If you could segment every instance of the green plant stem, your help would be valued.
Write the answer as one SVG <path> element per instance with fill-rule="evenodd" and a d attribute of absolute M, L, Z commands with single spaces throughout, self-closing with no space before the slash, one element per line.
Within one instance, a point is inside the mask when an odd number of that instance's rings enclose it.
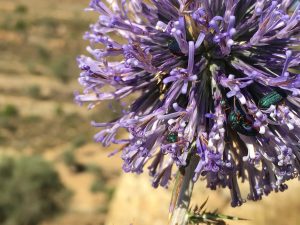
<path fill-rule="evenodd" d="M 177 179 L 182 179 L 182 182 L 176 182 L 174 189 L 174 190 L 179 189 L 179 191 L 175 205 L 174 209 L 172 212 L 169 225 L 186 225 L 188 222 L 188 211 L 192 194 L 194 185 L 194 183 L 192 180 L 194 174 L 194 170 L 197 165 L 198 161 L 197 157 L 192 157 L 190 162 L 188 166 L 185 168 L 185 172 L 184 175 L 179 174 L 182 177 L 177 177 Z"/>

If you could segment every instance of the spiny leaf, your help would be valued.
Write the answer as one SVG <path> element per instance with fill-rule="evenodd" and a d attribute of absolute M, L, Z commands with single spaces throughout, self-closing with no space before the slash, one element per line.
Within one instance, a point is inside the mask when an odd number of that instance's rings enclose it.
<path fill-rule="evenodd" d="M 202 204 L 199 208 L 201 211 L 207 203 L 209 198 L 208 196 L 207 198 Z"/>
<path fill-rule="evenodd" d="M 203 208 L 206 206 L 206 205 L 208 201 L 208 197 L 201 205 L 202 206 L 197 206 L 197 204 L 194 208 L 190 208 L 189 213 L 189 218 L 188 223 L 191 224 L 198 224 L 217 225 L 224 225 L 226 224 L 224 220 L 231 220 L 235 221 L 240 220 L 248 220 L 246 219 L 233 216 L 226 215 L 217 213 L 217 209 L 212 212 L 207 212 L 207 210 Z"/>

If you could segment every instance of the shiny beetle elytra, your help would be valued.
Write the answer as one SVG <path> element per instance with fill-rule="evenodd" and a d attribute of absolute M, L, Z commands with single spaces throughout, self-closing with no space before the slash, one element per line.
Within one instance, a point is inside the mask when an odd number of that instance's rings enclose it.
<path fill-rule="evenodd" d="M 174 143 L 178 141 L 178 134 L 175 132 L 171 132 L 167 135 L 166 140 L 170 143 Z"/>
<path fill-rule="evenodd" d="M 259 133 L 258 132 L 254 127 L 253 129 L 252 123 L 243 112 L 237 109 L 238 110 L 232 111 L 231 111 L 228 117 L 228 121 L 233 130 L 237 131 L 237 132 L 247 136 L 255 136 Z"/>
<path fill-rule="evenodd" d="M 276 105 L 283 101 L 285 96 L 284 95 L 279 93 L 276 91 L 272 91 L 260 99 L 258 103 L 259 108 L 263 109 L 267 109 L 272 105 Z"/>
<path fill-rule="evenodd" d="M 184 55 L 181 50 L 176 40 L 174 39 L 168 43 L 168 47 L 171 53 L 177 56 L 181 56 Z"/>

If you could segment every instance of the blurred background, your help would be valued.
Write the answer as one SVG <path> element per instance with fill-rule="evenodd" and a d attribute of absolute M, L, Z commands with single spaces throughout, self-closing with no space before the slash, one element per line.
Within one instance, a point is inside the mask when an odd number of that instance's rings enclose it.
<path fill-rule="evenodd" d="M 139 176 L 122 173 L 121 168 L 122 163 L 118 156 L 110 158 L 106 157 L 116 146 L 104 150 L 99 144 L 93 143 L 93 134 L 98 131 L 90 126 L 90 120 L 106 121 L 117 117 L 120 110 L 116 104 L 107 102 L 90 111 L 73 103 L 73 92 L 80 89 L 77 80 L 79 72 L 76 63 L 76 56 L 85 53 L 85 47 L 88 43 L 82 40 L 82 36 L 90 23 L 96 20 L 97 14 L 83 12 L 83 9 L 89 4 L 89 0 L 0 0 L 0 203 L 0 225 L 99 225 L 103 224 L 114 225 L 154 225 L 167 224 L 169 203 L 172 190 L 152 189 L 147 174 Z M 202 182 L 198 182 L 195 189 L 192 205 L 200 204 L 209 196 L 207 208 L 211 210 L 218 209 L 222 213 L 251 219 L 245 222 L 229 222 L 229 224 L 262 225 L 296 225 L 300 224 L 300 198 L 300 184 L 296 181 L 292 181 L 287 192 L 274 194 L 260 202 L 250 202 L 239 208 L 230 208 L 230 197 L 228 191 L 217 190 L 213 192 L 206 190 Z"/>

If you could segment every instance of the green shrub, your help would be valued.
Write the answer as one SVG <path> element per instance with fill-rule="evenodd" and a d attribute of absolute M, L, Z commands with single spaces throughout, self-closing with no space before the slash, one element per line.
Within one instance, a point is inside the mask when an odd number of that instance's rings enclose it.
<path fill-rule="evenodd" d="M 33 25 L 42 26 L 43 26 L 52 31 L 58 28 L 60 24 L 60 21 L 58 19 L 50 17 L 45 17 L 38 19 L 33 22 Z"/>
<path fill-rule="evenodd" d="M 14 133 L 17 131 L 17 125 L 15 121 L 19 118 L 19 111 L 17 107 L 13 105 L 9 104 L 8 104 L 2 108 L 0 108 L 0 128 L 6 129 L 8 131 Z"/>
<path fill-rule="evenodd" d="M 14 27 L 16 31 L 22 32 L 26 31 L 27 27 L 28 29 L 28 24 L 23 20 L 17 20 L 15 24 L 15 27 Z"/>
<path fill-rule="evenodd" d="M 17 5 L 15 9 L 15 12 L 21 14 L 25 14 L 29 11 L 28 10 L 27 6 L 20 4 L 21 5 Z"/>
<path fill-rule="evenodd" d="M 72 150 L 68 150 L 64 152 L 62 156 L 63 160 L 66 165 L 66 166 L 70 167 L 76 164 L 76 162 L 77 162 L 74 154 Z"/>
<path fill-rule="evenodd" d="M 63 116 L 64 114 L 65 113 L 62 105 L 57 105 L 54 110 L 55 115 L 59 116 Z"/>
<path fill-rule="evenodd" d="M 60 181 L 58 174 L 50 164 L 38 157 L 29 157 L 22 157 L 18 159 L 14 159 L 9 157 L 1 157 L 0 159 L 0 224 L 5 225 L 36 225 L 46 219 L 52 218 L 59 213 L 65 208 L 67 199 L 70 197 L 70 194 Z"/>
<path fill-rule="evenodd" d="M 19 115 L 19 112 L 16 106 L 9 104 L 7 105 L 1 110 L 0 115 L 6 117 L 15 117 Z"/>
<path fill-rule="evenodd" d="M 41 98 L 41 91 L 40 87 L 36 85 L 31 85 L 33 86 L 29 86 L 27 90 L 28 95 L 33 98 L 37 99 Z"/>
<path fill-rule="evenodd" d="M 72 142 L 73 147 L 75 148 L 79 148 L 85 145 L 87 141 L 85 136 L 83 135 L 78 135 L 77 138 L 76 136 Z"/>
<path fill-rule="evenodd" d="M 70 78 L 69 71 L 69 59 L 66 57 L 59 57 L 52 62 L 51 69 L 56 78 L 60 80 L 61 82 L 66 83 L 68 82 Z"/>
<path fill-rule="evenodd" d="M 93 174 L 98 177 L 104 177 L 104 173 L 103 169 L 96 164 L 88 164 L 87 167 L 87 171 Z"/>
<path fill-rule="evenodd" d="M 4 129 L 10 133 L 16 133 L 16 132 L 18 129 L 17 125 L 14 121 L 13 122 L 14 118 L 0 117 L 0 127 Z"/>
<path fill-rule="evenodd" d="M 86 165 L 83 164 L 77 161 L 77 160 L 72 149 L 64 152 L 62 156 L 65 164 L 72 172 L 77 173 L 81 173 L 86 171 Z"/>
<path fill-rule="evenodd" d="M 58 19 L 54 17 L 42 17 L 44 18 L 39 18 L 33 21 L 32 21 L 31 25 L 38 27 L 43 29 L 43 35 L 45 35 L 48 39 L 50 38 L 57 37 L 58 29 L 61 25 L 61 21 Z"/>
<path fill-rule="evenodd" d="M 95 179 L 91 185 L 90 190 L 93 193 L 102 192 L 106 192 L 107 189 L 105 181 L 99 178 Z"/>
<path fill-rule="evenodd" d="M 42 61 L 47 62 L 48 62 L 51 57 L 51 55 L 50 51 L 46 48 L 42 46 L 37 46 L 36 48 L 38 55 L 38 56 Z"/>
<path fill-rule="evenodd" d="M 36 63 L 37 62 L 28 62 L 27 64 L 27 68 L 29 72 L 30 73 L 34 75 L 38 75 L 37 76 L 44 74 L 43 73 L 40 68 Z"/>
<path fill-rule="evenodd" d="M 6 143 L 7 141 L 4 135 L 3 137 L 1 133 L 0 135 L 0 145 L 2 145 Z M 1 123 L 0 122 L 0 124 L 1 124 Z"/>
<path fill-rule="evenodd" d="M 31 126 L 35 124 L 43 122 L 43 118 L 41 116 L 37 115 L 28 115 L 22 118 L 22 123 L 26 124 L 27 125 Z"/>
<path fill-rule="evenodd" d="M 93 193 L 103 192 L 106 193 L 109 189 L 107 185 L 109 179 L 106 175 L 102 168 L 97 165 L 93 164 L 89 164 L 87 167 L 87 171 L 91 173 L 95 176 L 95 178 L 93 182 L 90 187 L 90 191 Z"/>
<path fill-rule="evenodd" d="M 107 200 L 109 203 L 111 201 L 115 193 L 115 188 L 109 188 L 107 189 L 106 190 L 106 194 L 108 199 Z"/>
<path fill-rule="evenodd" d="M 106 204 L 102 204 L 98 209 L 98 212 L 102 214 L 107 215 L 109 209 L 108 205 L 109 207 L 109 203 L 112 199 L 114 195 L 115 191 L 115 189 L 113 188 L 106 188 L 104 191 L 104 192 L 106 196 Z"/>

